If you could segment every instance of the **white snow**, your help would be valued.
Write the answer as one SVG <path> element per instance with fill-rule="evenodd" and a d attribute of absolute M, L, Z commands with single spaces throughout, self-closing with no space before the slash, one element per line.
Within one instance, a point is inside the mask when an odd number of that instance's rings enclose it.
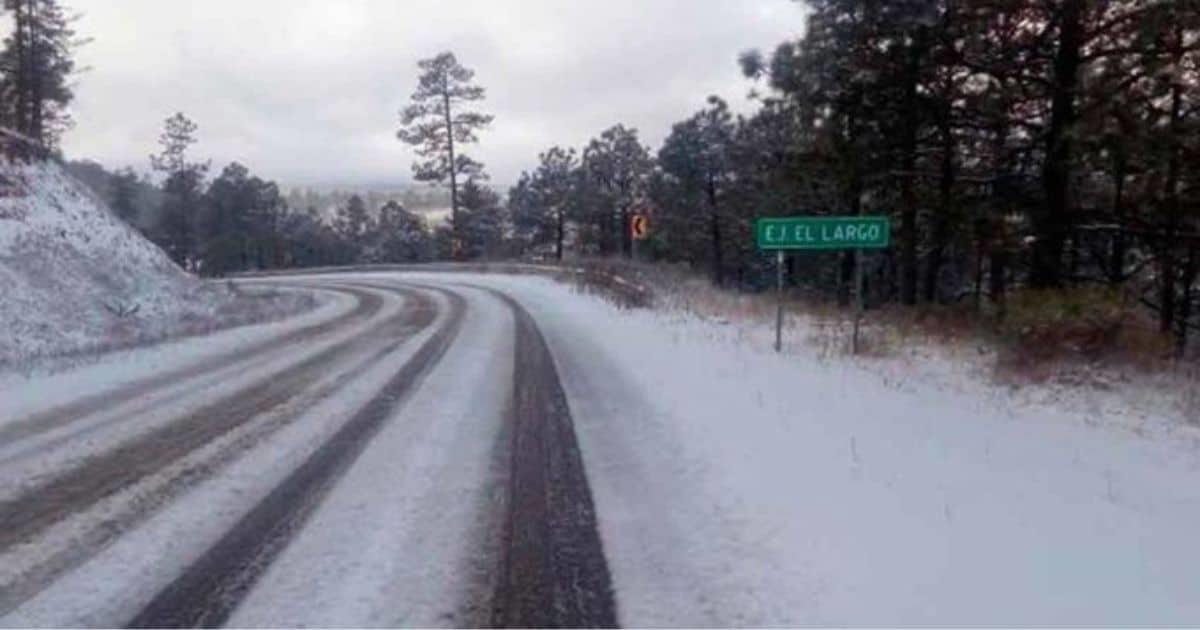
<path fill-rule="evenodd" d="M 237 317 L 262 319 L 266 314 L 238 313 L 238 296 L 222 285 L 202 281 L 181 271 L 161 250 L 119 219 L 87 188 L 64 173 L 55 162 L 17 163 L 0 160 L 0 175 L 5 193 L 0 202 L 0 367 L 27 368 L 48 355 L 104 351 L 182 333 L 205 332 L 229 323 Z M 293 311 L 300 307 L 295 303 L 257 305 L 272 311 Z"/>
<path fill-rule="evenodd" d="M 1200 618 L 1200 547 L 1194 541 L 1200 506 L 1200 434 L 1180 419 L 1175 401 L 1153 400 L 1134 388 L 1057 398 L 997 387 L 962 363 L 935 357 L 917 363 L 829 356 L 805 347 L 805 333 L 794 331 L 783 356 L 770 351 L 770 330 L 699 318 L 681 310 L 624 310 L 546 279 L 497 275 L 391 273 L 345 275 L 336 279 L 402 279 L 447 286 L 467 297 L 470 306 L 461 337 L 359 459 L 234 614 L 233 625 L 468 625 L 479 622 L 460 606 L 479 590 L 488 504 L 503 483 L 494 461 L 502 404 L 511 384 L 512 321 L 501 303 L 460 283 L 495 286 L 528 307 L 548 340 L 568 397 L 616 592 L 619 620 L 625 626 L 1195 625 Z M 215 476 L 173 502 L 2 620 L 19 625 L 119 625 L 337 428 L 338 422 L 375 392 L 419 338 Z M 103 364 L 55 377 L 65 392 L 71 383 L 100 388 Z M 324 318 L 347 305 L 333 303 Z"/>
<path fill-rule="evenodd" d="M 779 357 L 769 351 L 768 336 L 671 312 L 624 311 L 543 279 L 482 277 L 470 280 L 505 288 L 531 309 L 550 342 L 570 401 L 616 590 L 621 623 L 632 626 L 925 625 L 1191 625 L 1200 619 L 1200 545 L 1194 544 L 1194 524 L 1200 521 L 1200 451 L 1190 428 L 1140 433 L 1124 429 L 1129 417 L 1167 415 L 1168 411 L 1037 403 L 963 374 L 957 387 L 919 381 L 919 370 L 884 375 L 849 359 L 818 359 L 801 349 Z"/>
<path fill-rule="evenodd" d="M 495 461 L 507 399 L 511 389 L 514 323 L 508 308 L 495 297 L 472 290 L 458 291 L 470 302 L 460 337 L 422 385 L 387 424 L 317 510 L 312 519 L 275 562 L 229 621 L 232 627 L 390 627 L 475 626 L 488 622 L 487 611 L 461 611 L 462 601 L 485 602 L 491 584 L 479 584 L 476 577 L 493 568 L 495 557 L 476 545 L 495 543 L 488 519 L 500 514 L 488 506 L 504 491 L 504 479 L 491 467 L 507 465 L 508 460 Z"/>
<path fill-rule="evenodd" d="M 63 404 L 62 392 L 69 392 L 72 399 L 83 398 L 154 376 L 164 371 L 199 362 L 308 326 L 331 320 L 350 311 L 356 305 L 353 297 L 343 292 L 322 290 L 314 288 L 306 292 L 318 296 L 320 305 L 312 310 L 288 319 L 225 329 L 208 335 L 191 337 L 109 353 L 96 362 L 49 374 L 37 373 L 0 373 L 0 426 Z"/>
<path fill-rule="evenodd" d="M 374 396 L 394 373 L 397 366 L 407 361 L 439 324 L 435 323 L 346 383 L 334 394 L 315 403 L 269 437 L 221 468 L 220 474 L 203 481 L 121 536 L 85 563 L 65 575 L 0 619 L 0 627 L 115 627 L 126 623 L 160 591 L 336 432 L 351 415 Z M 80 537 L 82 528 L 95 527 L 96 519 L 123 506 L 220 449 L 223 444 L 236 440 L 238 435 L 229 435 L 101 504 L 58 525 L 50 535 L 52 540 Z M 292 414 L 287 408 L 258 417 L 237 432 L 252 432 L 275 416 Z M 332 366 L 322 382 L 332 382 L 364 358 Z M 41 549 L 18 548 L 9 561 L 35 562 Z M 303 408 L 305 401 L 295 400 L 293 405 Z M 312 390 L 322 389 L 322 383 L 316 383 Z M 310 353 L 306 347 L 296 351 Z"/>
<path fill-rule="evenodd" d="M 368 321 L 349 326 L 297 347 L 284 347 L 242 358 L 220 369 L 174 383 L 125 403 L 97 409 L 67 424 L 10 444 L 0 444 L 0 468 L 5 474 L 0 480 L 0 501 L 17 496 L 31 484 L 40 482 L 57 471 L 68 469 L 98 452 L 104 452 L 152 431 L 176 419 L 255 386 L 264 374 L 280 373 L 313 355 L 362 333 L 372 322 Z M 157 360 L 164 361 L 163 353 L 177 362 L 197 358 L 186 350 L 201 350 L 198 339 L 174 343 L 172 351 L 162 348 L 133 351 L 134 355 L 157 355 Z M 85 368 L 77 372 L 54 376 L 48 379 L 64 389 L 64 382 L 74 382 L 75 386 L 68 390 L 78 392 L 91 383 L 83 375 L 94 374 L 99 368 Z M 45 386 L 16 389 L 13 396 L 19 401 L 35 401 L 47 407 L 56 399 L 53 395 L 31 396 L 29 391 L 46 393 Z M 104 367 L 124 377 L 148 363 L 127 359 Z M 377 314 L 377 318 L 390 317 L 400 310 L 402 302 L 392 297 Z M 246 331 L 235 329 L 217 337 L 247 339 Z M 279 326 L 285 331 L 292 326 Z M 5 422 L 0 414 L 0 427 Z"/>

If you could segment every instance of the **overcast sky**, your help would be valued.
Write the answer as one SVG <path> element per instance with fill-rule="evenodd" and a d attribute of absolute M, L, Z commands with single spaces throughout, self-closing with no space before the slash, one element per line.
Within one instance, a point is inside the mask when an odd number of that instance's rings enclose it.
<path fill-rule="evenodd" d="M 79 64 L 89 69 L 76 78 L 75 127 L 63 140 L 68 158 L 91 158 L 111 168 L 129 165 L 145 171 L 164 118 L 179 109 L 198 123 L 200 141 L 193 149 L 195 159 L 212 159 L 215 170 L 233 159 L 286 186 L 378 187 L 410 181 L 411 148 L 395 140 L 398 112 L 416 86 L 416 60 L 451 49 L 488 91 L 482 108 L 497 118 L 469 153 L 484 162 L 496 185 L 506 187 L 552 143 L 577 147 L 618 121 L 638 128 L 644 143 L 655 149 L 672 124 L 703 106 L 706 95 L 717 93 L 745 112 L 750 84 L 738 73 L 736 54 L 751 47 L 767 50 L 803 31 L 803 5 L 786 0 L 96 0 L 66 0 L 83 14 L 77 30 L 93 40 L 78 52 Z"/>

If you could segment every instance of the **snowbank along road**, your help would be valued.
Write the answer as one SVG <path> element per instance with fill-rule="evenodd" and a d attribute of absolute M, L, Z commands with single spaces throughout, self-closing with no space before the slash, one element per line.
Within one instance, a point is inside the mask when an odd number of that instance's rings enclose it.
<path fill-rule="evenodd" d="M 133 351 L 104 379 L 98 366 L 52 377 L 38 391 L 15 396 L 0 417 L 0 612 L 6 625 L 125 625 L 135 627 L 327 624 L 559 626 L 614 626 L 616 612 L 591 497 L 565 395 L 539 326 L 518 302 L 500 291 L 453 281 L 415 282 L 387 276 L 325 276 L 256 280 L 315 290 L 327 299 L 317 313 L 257 330 L 228 332 L 162 349 L 145 365 Z"/>
<path fill-rule="evenodd" d="M 1128 402 L 1126 392 L 1037 401 L 970 376 L 959 361 L 865 362 L 807 354 L 802 334 L 776 355 L 768 327 L 712 320 L 671 308 L 627 310 L 546 278 L 497 274 L 361 271 L 244 280 L 316 295 L 317 308 L 292 318 L 112 354 L 56 374 L 0 374 L 0 626 L 754 626 L 1193 626 L 1200 622 L 1200 546 L 1194 542 L 1200 507 L 1200 434 L 1162 408 Z"/>

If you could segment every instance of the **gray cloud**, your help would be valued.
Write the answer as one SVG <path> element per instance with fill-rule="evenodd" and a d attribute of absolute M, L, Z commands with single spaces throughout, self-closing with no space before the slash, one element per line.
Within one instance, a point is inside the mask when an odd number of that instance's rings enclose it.
<path fill-rule="evenodd" d="M 410 180 L 411 149 L 394 139 L 398 111 L 415 86 L 417 59 L 451 49 L 489 91 L 484 107 L 497 121 L 470 153 L 485 163 L 497 184 L 506 187 L 552 143 L 576 146 L 618 121 L 638 128 L 644 141 L 654 147 L 676 122 L 702 106 L 707 95 L 717 93 L 744 111 L 749 84 L 738 75 L 736 53 L 751 47 L 769 48 L 803 30 L 803 6 L 787 0 L 527 0 L 516 1 L 284 0 L 75 0 L 72 5 L 84 14 L 77 28 L 94 40 L 79 51 L 80 64 L 91 68 L 77 78 L 76 127 L 65 136 L 64 149 L 71 158 L 93 158 L 113 167 L 127 165 L 144 170 L 165 116 L 183 110 L 201 126 L 194 157 L 212 160 L 216 167 L 237 159 L 257 173 L 289 185 L 379 185 Z"/>

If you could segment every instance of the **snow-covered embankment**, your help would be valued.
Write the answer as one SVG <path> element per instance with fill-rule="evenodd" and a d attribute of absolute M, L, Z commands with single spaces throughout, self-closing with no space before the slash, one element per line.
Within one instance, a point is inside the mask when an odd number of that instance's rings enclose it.
<path fill-rule="evenodd" d="M 297 310 L 302 306 L 296 295 L 275 295 L 265 299 L 248 299 L 222 284 L 201 281 L 175 266 L 165 253 L 111 213 L 97 197 L 53 162 L 15 163 L 0 160 L 0 369 L 29 366 L 35 360 L 50 356 L 103 351 L 181 334 L 190 334 Z"/>

